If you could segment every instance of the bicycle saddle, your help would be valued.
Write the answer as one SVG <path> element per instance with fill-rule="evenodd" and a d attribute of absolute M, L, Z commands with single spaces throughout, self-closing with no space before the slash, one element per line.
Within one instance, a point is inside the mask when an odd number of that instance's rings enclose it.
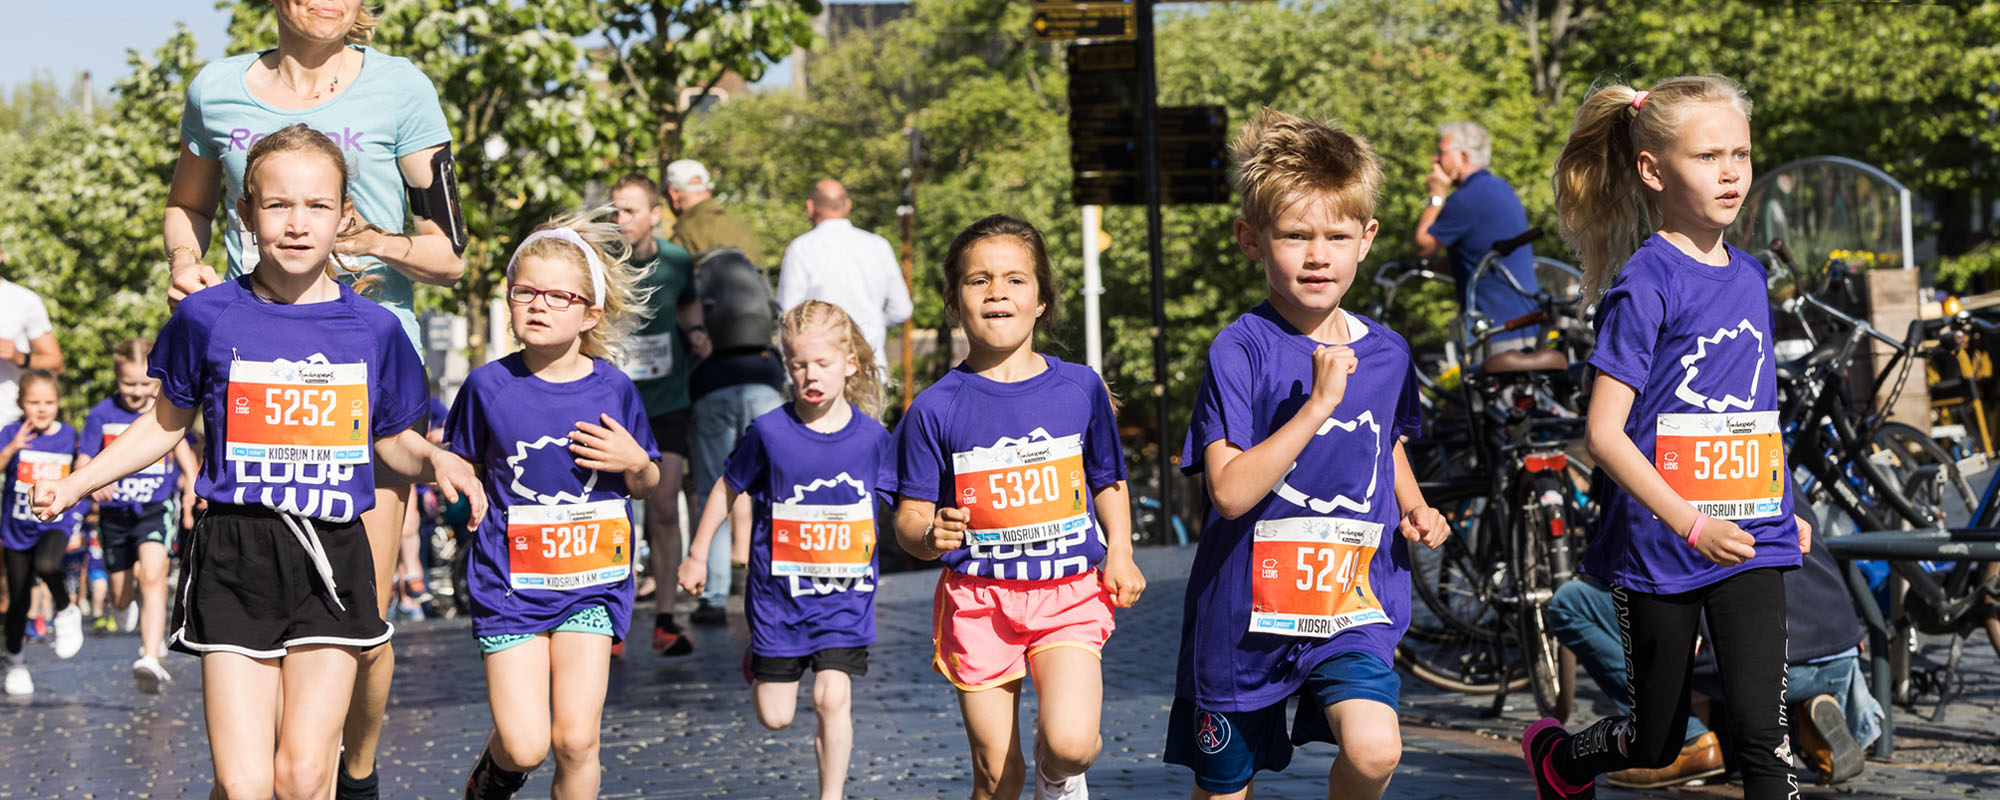
<path fill-rule="evenodd" d="M 1539 350 L 1535 351 L 1512 351 L 1502 352 L 1491 356 L 1481 363 L 1479 367 L 1480 372 L 1487 374 L 1544 371 L 1567 371 L 1569 363 L 1565 355 L 1560 352 L 1552 350 Z"/>
<path fill-rule="evenodd" d="M 1841 349 L 1841 343 L 1830 339 L 1798 359 L 1779 361 L 1775 366 L 1777 380 L 1781 383 L 1792 382 L 1811 369 L 1832 359 L 1838 355 Z"/>

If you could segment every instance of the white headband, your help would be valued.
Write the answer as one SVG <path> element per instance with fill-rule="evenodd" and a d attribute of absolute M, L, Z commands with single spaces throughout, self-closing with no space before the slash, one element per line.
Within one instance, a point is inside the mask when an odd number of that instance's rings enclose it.
<path fill-rule="evenodd" d="M 524 239 L 511 258 L 506 271 L 507 278 L 511 281 L 521 253 L 532 243 L 541 239 L 554 239 L 571 244 L 580 249 L 588 265 L 594 294 L 594 306 L 603 306 L 606 280 L 605 268 L 593 247 L 571 228 L 561 227 L 536 231 Z"/>

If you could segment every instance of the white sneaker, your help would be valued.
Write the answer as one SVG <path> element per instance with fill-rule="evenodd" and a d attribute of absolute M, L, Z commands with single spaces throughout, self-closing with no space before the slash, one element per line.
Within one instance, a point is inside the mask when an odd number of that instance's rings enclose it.
<path fill-rule="evenodd" d="M 0 655 L 0 669 L 4 669 L 4 692 L 10 696 L 23 696 L 32 694 L 34 690 L 32 678 L 22 661 L 22 655 L 8 656 Z"/>
<path fill-rule="evenodd" d="M 53 648 L 58 658 L 67 659 L 76 655 L 83 644 L 82 613 L 77 604 L 72 604 L 54 616 L 55 639 Z"/>
<path fill-rule="evenodd" d="M 127 606 L 123 626 L 126 631 L 136 632 L 139 631 L 141 622 L 141 612 L 140 603 L 135 600 Z"/>
<path fill-rule="evenodd" d="M 142 694 L 155 695 L 160 694 L 164 684 L 171 681 L 171 677 L 157 659 L 150 656 L 142 656 L 133 663 L 132 672 Z"/>
<path fill-rule="evenodd" d="M 1052 781 L 1042 774 L 1037 765 L 1035 777 L 1035 800 L 1088 800 L 1089 794 L 1084 774 L 1073 776 L 1063 781 Z"/>

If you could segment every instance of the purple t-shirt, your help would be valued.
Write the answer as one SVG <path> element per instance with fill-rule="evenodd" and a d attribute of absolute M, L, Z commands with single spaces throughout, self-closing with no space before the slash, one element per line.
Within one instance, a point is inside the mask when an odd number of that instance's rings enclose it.
<path fill-rule="evenodd" d="M 745 601 L 753 654 L 768 657 L 800 657 L 826 649 L 865 646 L 875 641 L 874 606 L 878 537 L 893 534 L 877 509 L 877 500 L 890 500 L 896 484 L 891 436 L 880 423 L 856 410 L 847 425 L 832 433 L 815 432 L 800 421 L 789 403 L 755 418 L 729 458 L 722 477 L 732 490 L 751 494 L 754 517 Z"/>
<path fill-rule="evenodd" d="M 1648 238 L 1625 266 L 1600 305 L 1601 325 L 1591 365 L 1637 390 L 1624 432 L 1676 491 L 1710 516 L 1731 519 L 1757 539 L 1753 558 L 1735 567 L 1722 567 L 1705 558 L 1613 482 L 1605 481 L 1601 522 L 1583 561 L 1587 572 L 1636 591 L 1665 595 L 1702 587 L 1744 570 L 1762 567 L 1794 567 L 1800 563 L 1792 496 L 1779 432 L 1772 320 L 1763 268 L 1753 257 L 1731 246 L 1728 266 L 1703 265 L 1657 235 Z"/>
<path fill-rule="evenodd" d="M 195 492 L 211 503 L 255 505 L 336 524 L 353 520 L 374 505 L 373 441 L 405 431 L 425 412 L 426 387 L 422 366 L 394 314 L 343 285 L 333 301 L 298 305 L 274 303 L 253 293 L 246 276 L 189 295 L 162 328 L 148 360 L 148 374 L 161 381 L 160 400 L 183 409 L 200 408 L 206 427 L 206 454 Z"/>
<path fill-rule="evenodd" d="M 6 508 L 5 519 L 0 521 L 0 544 L 11 550 L 30 550 L 42 536 L 51 533 L 70 534 L 82 516 L 85 503 L 79 503 L 58 519 L 45 523 L 37 520 L 32 513 L 29 493 L 30 483 L 57 479 L 71 473 L 78 440 L 76 429 L 57 421 L 52 432 L 41 434 L 29 441 L 6 466 L 4 501 Z M 0 429 L 0 443 L 10 442 L 25 422 L 19 419 Z"/>
<path fill-rule="evenodd" d="M 961 364 L 917 397 L 898 428 L 898 495 L 969 510 L 973 515 L 967 546 L 944 554 L 939 561 L 965 575 L 1014 580 L 1050 580 L 1078 575 L 1093 569 L 1106 555 L 1104 535 L 1095 519 L 1094 493 L 1127 477 L 1114 414 L 1103 380 L 1091 369 L 1044 355 L 1049 369 L 1026 380 L 1007 384 L 979 376 Z"/>
<path fill-rule="evenodd" d="M 1373 321 L 1349 313 L 1348 324 L 1359 365 L 1348 381 L 1343 400 L 1274 490 L 1237 519 L 1225 519 L 1209 502 L 1186 593 L 1175 693 L 1211 711 L 1261 710 L 1295 692 L 1317 665 L 1341 652 L 1365 652 L 1393 664 L 1393 650 L 1409 624 L 1409 563 L 1406 543 L 1398 534 L 1401 512 L 1394 494 L 1394 446 L 1420 429 L 1418 394 L 1410 348 L 1401 336 Z M 1197 397 L 1182 458 L 1185 473 L 1202 475 L 1206 446 L 1224 440 L 1245 451 L 1261 443 L 1302 409 L 1312 388 L 1312 354 L 1319 344 L 1294 328 L 1265 302 L 1224 328 L 1210 346 L 1207 371 Z"/>
<path fill-rule="evenodd" d="M 606 361 L 594 360 L 592 373 L 575 381 L 554 384 L 531 374 L 518 352 L 472 370 L 457 395 L 444 430 L 448 449 L 481 468 L 490 505 L 477 530 L 467 569 L 476 636 L 545 633 L 591 605 L 607 609 L 618 641 L 629 628 L 633 596 L 633 533 L 624 474 L 578 467 L 568 437 L 579 420 L 602 425 L 599 414 L 610 414 L 654 460 L 659 454 L 637 389 L 624 373 Z"/>
<path fill-rule="evenodd" d="M 170 451 L 158 461 L 113 483 L 116 494 L 113 500 L 98 502 L 100 509 L 113 509 L 133 514 L 141 512 L 144 507 L 172 499 L 178 491 L 178 465 Z M 88 413 L 77 448 L 80 454 L 96 459 L 106 445 L 144 414 L 124 408 L 117 397 L 110 397 L 93 406 Z"/>

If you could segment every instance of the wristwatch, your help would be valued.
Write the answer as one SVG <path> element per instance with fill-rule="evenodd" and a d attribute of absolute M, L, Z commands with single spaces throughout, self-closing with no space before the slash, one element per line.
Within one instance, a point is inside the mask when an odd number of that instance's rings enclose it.
<path fill-rule="evenodd" d="M 1445 202 L 1445 198 L 1440 195 L 1430 195 L 1428 199 L 1428 206 L 1433 207 L 1441 207 Z"/>
<path fill-rule="evenodd" d="M 20 357 L 18 365 L 21 369 L 28 369 L 32 359 L 32 351 L 22 350 L 17 352 Z"/>

